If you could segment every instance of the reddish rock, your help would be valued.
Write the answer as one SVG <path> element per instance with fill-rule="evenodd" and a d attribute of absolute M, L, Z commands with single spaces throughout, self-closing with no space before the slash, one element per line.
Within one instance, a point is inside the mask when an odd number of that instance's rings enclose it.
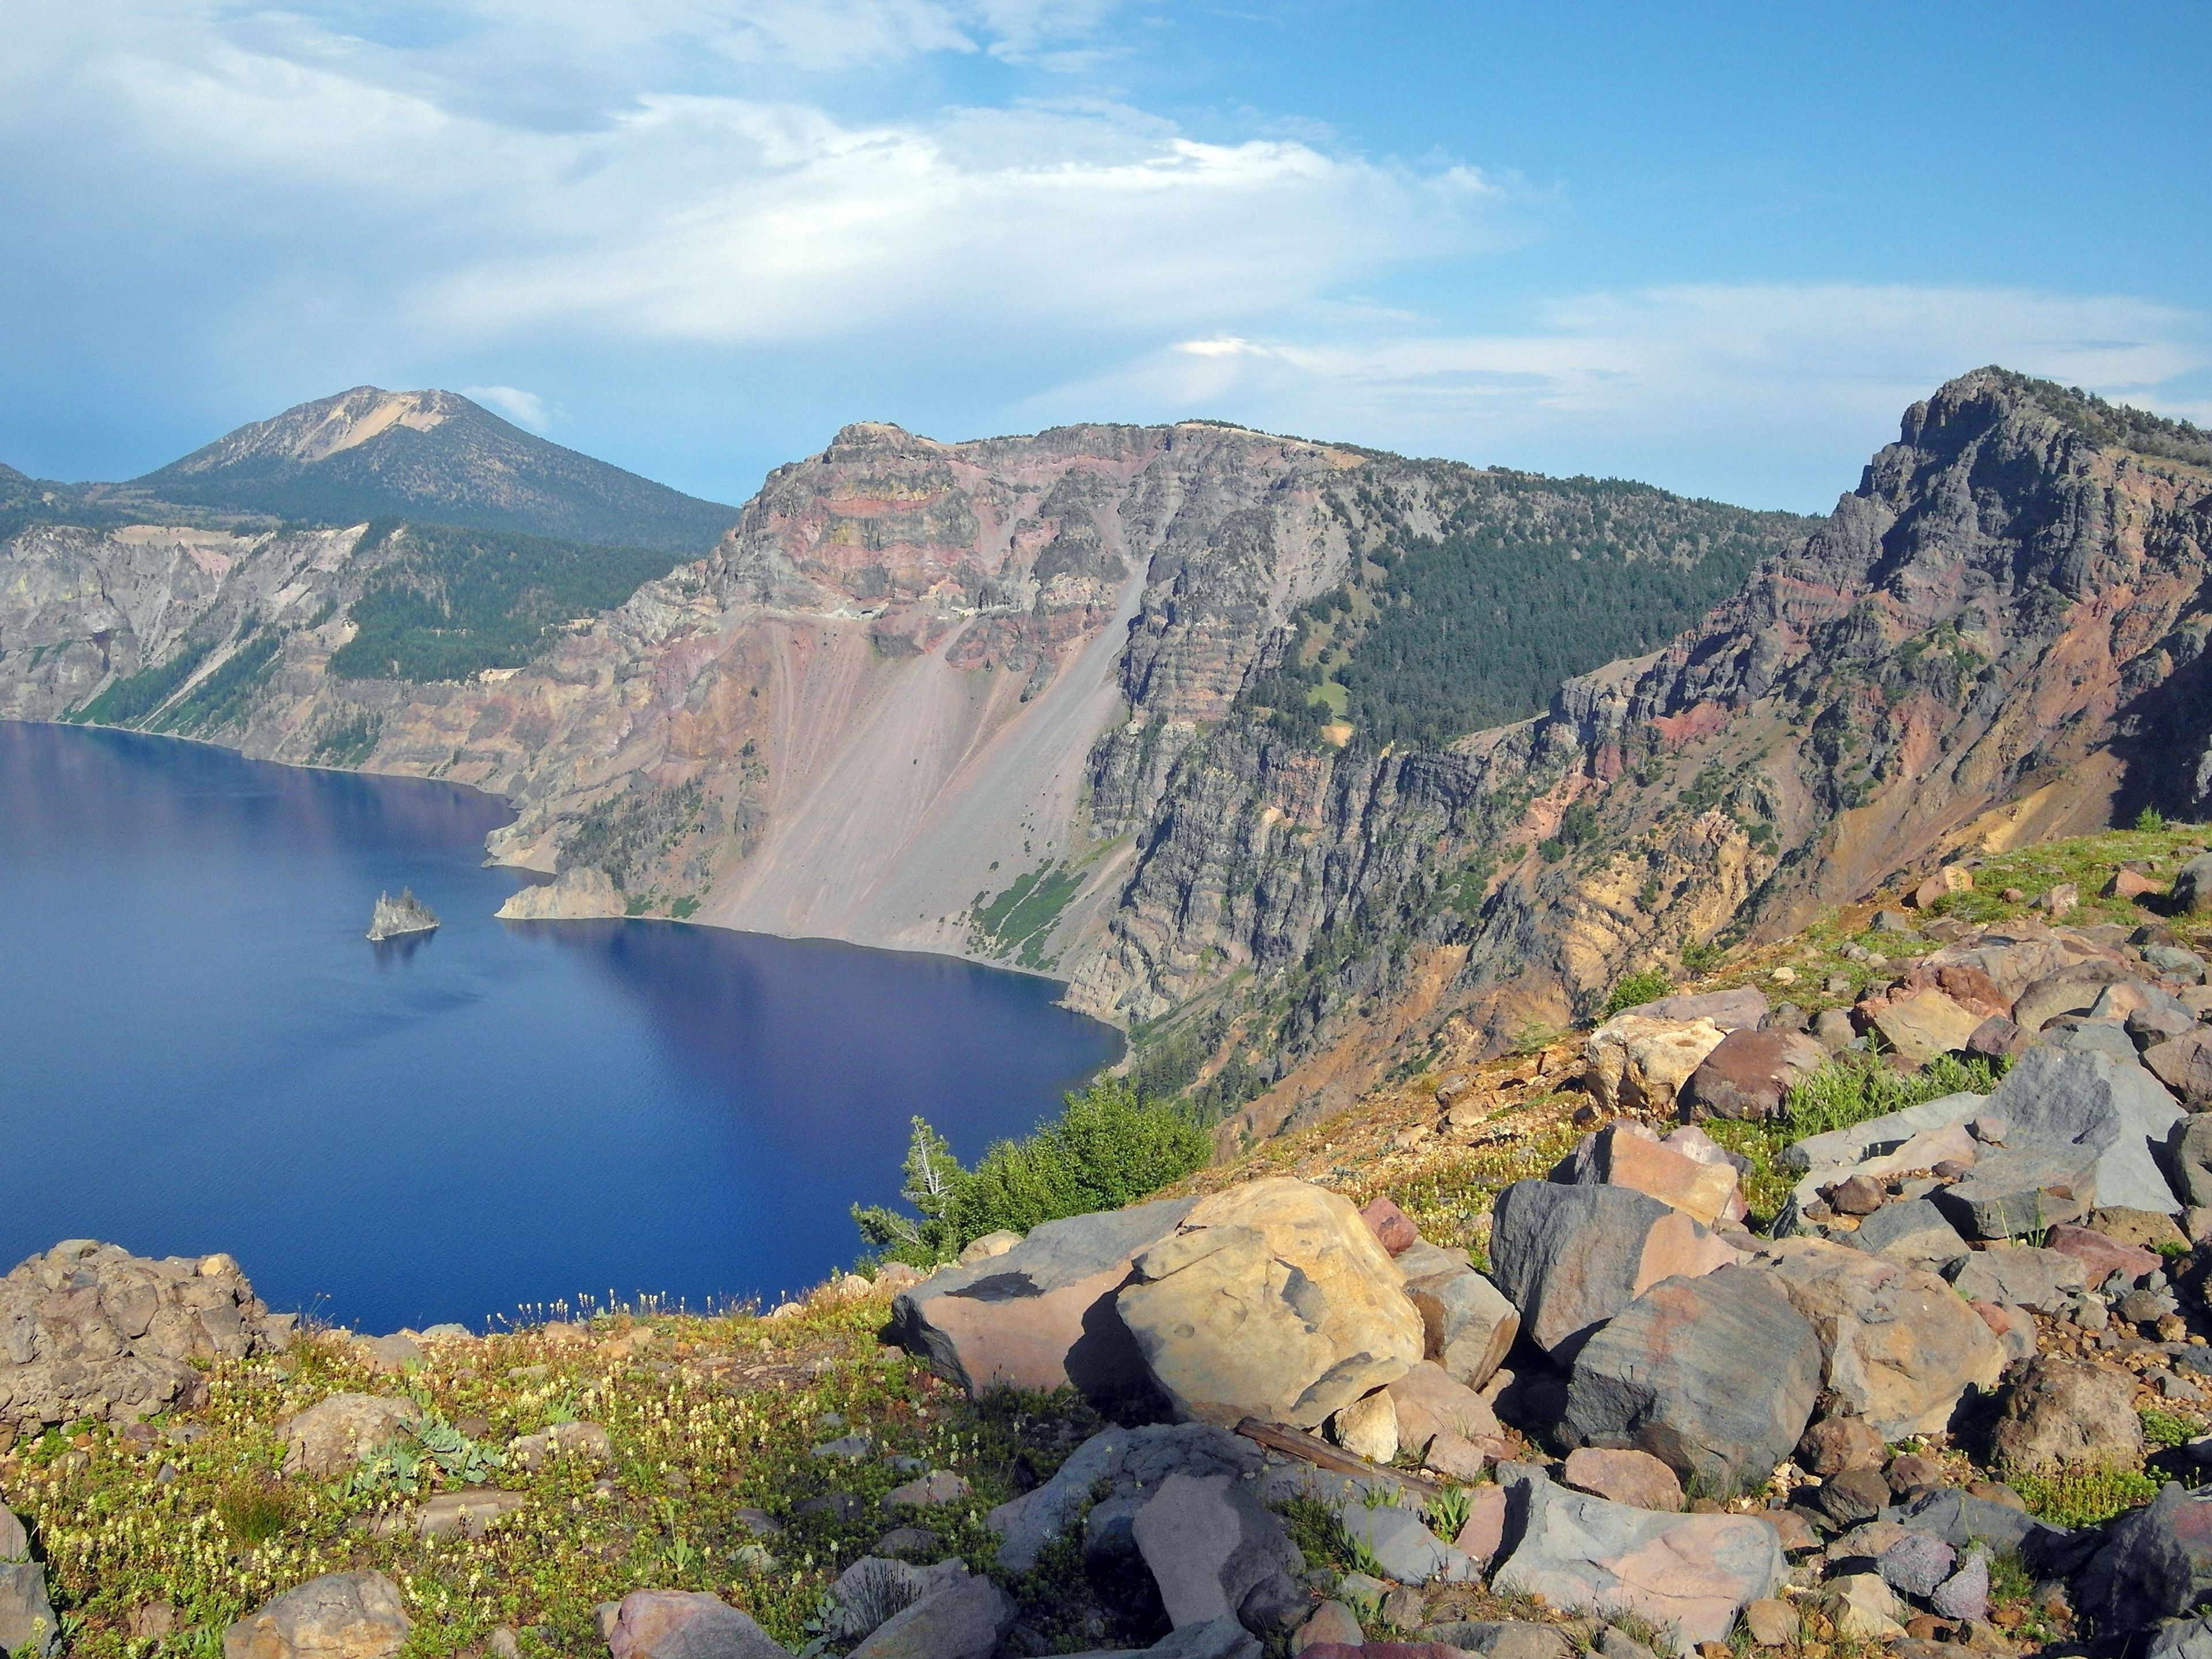
<path fill-rule="evenodd" d="M 1572 1451 L 1565 1462 L 1564 1480 L 1568 1486 L 1637 1509 L 1676 1512 L 1683 1508 L 1683 1490 L 1674 1471 L 1655 1455 L 1636 1449 L 1606 1449 L 1585 1447 Z"/>
<path fill-rule="evenodd" d="M 1832 1210 L 1841 1215 L 1857 1217 L 1869 1216 L 1887 1202 L 1888 1195 L 1886 1188 L 1864 1174 L 1852 1176 L 1824 1189 L 1823 1193 Z"/>
<path fill-rule="evenodd" d="M 2116 871 L 2103 890 L 2105 896 L 2128 899 L 2160 893 L 2160 884 L 2139 871 L 2122 866 Z"/>
<path fill-rule="evenodd" d="M 2114 1271 L 2121 1272 L 2132 1280 L 2138 1279 L 2161 1266 L 2160 1257 L 2150 1250 L 2127 1244 L 2083 1225 L 2064 1224 L 2051 1228 L 2045 1248 L 2063 1254 L 2083 1263 L 2089 1271 L 2090 1283 L 2100 1284 Z"/>
<path fill-rule="evenodd" d="M 2139 1462 L 2143 1450 L 2142 1428 L 2135 1411 L 2133 1377 L 2120 1370 L 2089 1362 L 2045 1355 L 2032 1363 L 2011 1392 L 1993 1438 L 1993 1461 L 2009 1473 L 2039 1474 L 2069 1466 L 2124 1467 Z"/>
<path fill-rule="evenodd" d="M 2038 1350 L 2038 1334 L 2033 1315 L 2026 1309 L 1981 1300 L 1970 1301 L 1969 1306 L 1999 1340 L 2008 1361 L 2033 1356 Z"/>
<path fill-rule="evenodd" d="M 1944 1468 L 1934 1458 L 1922 1454 L 1903 1453 L 1891 1459 L 1884 1474 L 1893 1493 L 1901 1498 L 1911 1493 L 1939 1486 L 1944 1480 Z"/>
<path fill-rule="evenodd" d="M 1788 1090 L 1827 1060 L 1826 1051 L 1818 1041 L 1804 1033 L 1775 1030 L 1740 1029 L 1729 1033 L 1705 1058 L 1682 1090 L 1680 1099 L 1693 1115 L 1737 1119 L 1773 1118 L 1780 1115 Z"/>
<path fill-rule="evenodd" d="M 1387 1252 L 1395 1258 L 1420 1242 L 1417 1228 L 1394 1201 L 1386 1196 L 1378 1196 L 1359 1210 L 1359 1216 Z"/>
<path fill-rule="evenodd" d="M 2196 1107 L 2212 1103 L 2212 1034 L 2197 1030 L 2154 1045 L 2142 1054 L 2142 1064 L 2179 1097 Z"/>
<path fill-rule="evenodd" d="M 1737 1172 L 1730 1164 L 1705 1162 L 1661 1143 L 1650 1129 L 1632 1122 L 1616 1121 L 1585 1138 L 1561 1168 L 1565 1178 L 1575 1184 L 1604 1184 L 1622 1187 L 1646 1194 L 1708 1225 L 1723 1215 L 1740 1212 Z"/>
<path fill-rule="evenodd" d="M 1796 1456 L 1802 1468 L 1825 1479 L 1851 1470 L 1879 1468 L 1887 1448 L 1880 1434 L 1862 1418 L 1846 1416 L 1825 1419 L 1808 1429 L 1798 1443 Z"/>
<path fill-rule="evenodd" d="M 1505 1527 L 1507 1503 L 1504 1487 L 1494 1481 L 1474 1488 L 1469 1496 L 1469 1515 L 1453 1543 L 1486 1571 L 1502 1546 Z"/>

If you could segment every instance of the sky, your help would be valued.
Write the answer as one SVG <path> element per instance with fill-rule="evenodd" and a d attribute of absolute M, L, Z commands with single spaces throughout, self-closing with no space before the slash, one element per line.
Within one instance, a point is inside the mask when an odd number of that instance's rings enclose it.
<path fill-rule="evenodd" d="M 2212 224 L 2201 177 L 2212 140 L 2212 7 L 2176 4 L 1517 4 L 1326 0 L 343 0 L 277 7 L 205 0 L 0 1 L 0 459 L 42 477 L 136 477 L 245 422 L 359 384 L 457 389 L 555 441 L 725 502 L 862 418 L 957 440 L 1081 421 L 1215 420 L 1483 464 L 1627 477 L 1754 506 L 1825 511 L 1917 397 L 1990 361 L 2212 423 Z"/>

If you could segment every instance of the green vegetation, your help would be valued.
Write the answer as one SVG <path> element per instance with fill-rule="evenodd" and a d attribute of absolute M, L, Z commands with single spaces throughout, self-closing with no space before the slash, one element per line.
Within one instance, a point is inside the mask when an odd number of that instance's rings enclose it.
<path fill-rule="evenodd" d="M 213 641 L 186 644 L 165 663 L 149 666 L 114 682 L 95 697 L 65 717 L 76 723 L 129 726 L 144 720 L 179 689 L 215 647 Z"/>
<path fill-rule="evenodd" d="M 2133 1469 L 2085 1467 L 2066 1468 L 2049 1475 L 2018 1474 L 2008 1480 L 2032 1514 L 2051 1523 L 2070 1528 L 2094 1525 L 2155 1498 L 2164 1484 L 2160 1477 Z"/>
<path fill-rule="evenodd" d="M 355 556 L 385 556 L 349 611 L 357 635 L 330 659 L 330 673 L 344 679 L 465 680 L 488 669 L 519 667 L 533 659 L 562 624 L 618 606 L 645 582 L 666 574 L 673 563 L 669 553 L 643 548 L 588 544 L 497 530 L 385 521 L 370 526 Z"/>
<path fill-rule="evenodd" d="M 1398 532 L 1356 568 L 1345 586 L 1301 609 L 1297 639 L 1277 669 L 1255 679 L 1243 698 L 1289 737 L 1317 744 L 1327 723 L 1346 719 L 1368 743 L 1432 745 L 1541 712 L 1563 679 L 1660 646 L 1740 586 L 1758 559 L 1801 540 L 1814 521 L 1787 514 L 1752 512 L 1616 480 L 1546 479 L 1497 471 L 1455 477 L 1439 471 L 1439 494 L 1458 505 L 1437 538 Z M 1397 520 L 1390 502 L 1364 496 L 1360 505 L 1386 524 Z"/>
<path fill-rule="evenodd" d="M 994 898 L 979 891 L 969 915 L 969 949 L 977 952 L 1014 961 L 1024 967 L 1039 969 L 1048 965 L 1043 955 L 1044 944 L 1065 906 L 1082 887 L 1085 878 L 1079 866 L 1048 861 L 1019 877 Z"/>
<path fill-rule="evenodd" d="M 600 801 L 586 811 L 560 845 L 560 868 L 597 868 L 605 872 L 624 893 L 635 893 L 659 858 L 706 821 L 707 804 L 702 786 L 696 781 L 666 789 L 634 788 Z M 646 902 L 630 914 L 643 914 Z"/>
<path fill-rule="evenodd" d="M 887 1257 L 928 1267 L 951 1258 L 974 1239 L 1003 1229 L 1025 1233 L 1042 1222 L 1131 1204 L 1204 1165 L 1211 1153 L 1207 1135 L 1170 1104 L 1146 1097 L 1121 1079 L 1102 1079 L 1080 1093 L 1067 1095 L 1062 1113 L 1021 1140 L 1000 1140 L 989 1147 L 973 1171 L 962 1168 L 945 1139 L 920 1117 L 914 1118 L 902 1194 L 916 1215 L 879 1206 L 854 1206 L 854 1218 L 867 1243 Z"/>
<path fill-rule="evenodd" d="M 2027 395 L 2038 407 L 2093 443 L 2201 467 L 2212 467 L 2212 434 L 2185 421 L 2157 416 L 2131 406 L 2113 404 L 2093 393 L 1998 368 L 1992 371 L 2012 390 Z"/>
<path fill-rule="evenodd" d="M 271 673 L 283 641 L 275 633 L 263 633 L 249 640 L 193 688 L 186 696 L 151 721 L 153 730 L 185 733 L 213 732 L 241 719 L 256 694 Z"/>
<path fill-rule="evenodd" d="M 1619 1012 L 1656 1001 L 1669 994 L 1673 988 L 1670 977 L 1663 969 L 1654 968 L 1626 974 L 1616 983 L 1602 1009 L 1600 1019 L 1608 1019 Z"/>
<path fill-rule="evenodd" d="M 367 759 L 380 737 L 381 720 L 366 710 L 333 719 L 321 728 L 310 753 L 314 763 L 340 768 L 356 766 Z"/>

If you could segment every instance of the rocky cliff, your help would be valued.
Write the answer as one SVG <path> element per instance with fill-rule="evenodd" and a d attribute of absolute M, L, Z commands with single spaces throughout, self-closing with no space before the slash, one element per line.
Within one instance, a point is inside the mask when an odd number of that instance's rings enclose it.
<path fill-rule="evenodd" d="M 1011 960 L 1069 976 L 1078 1005 L 1132 1024 L 1146 1077 L 1232 1109 L 1255 1131 L 1331 1108 L 1389 1066 L 1497 1046 L 1589 1009 L 1624 967 L 1696 953 L 1725 929 L 1774 928 L 1971 837 L 2006 841 L 2099 822 L 2151 799 L 2192 811 L 2208 782 L 2202 600 L 2212 441 L 2189 429 L 1989 369 L 1938 392 L 1824 524 L 1684 501 L 1644 487 L 1425 463 L 1218 426 L 1087 427 L 957 445 L 865 423 L 772 476 L 710 554 L 562 629 L 525 665 L 441 683 L 346 678 L 329 665 L 355 633 L 351 608 L 406 539 L 348 530 L 31 526 L 0 547 L 0 715 L 103 720 L 198 732 L 265 757 L 443 777 L 505 793 L 519 812 L 493 854 L 541 871 L 602 871 L 631 911 Z"/>

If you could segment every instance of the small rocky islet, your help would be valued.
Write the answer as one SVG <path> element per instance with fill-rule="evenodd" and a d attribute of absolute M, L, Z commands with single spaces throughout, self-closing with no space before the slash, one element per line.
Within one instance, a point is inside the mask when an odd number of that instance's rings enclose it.
<path fill-rule="evenodd" d="M 1559 1659 L 1766 1649 L 1787 1655 L 2197 1652 L 2212 1641 L 2212 991 L 2203 981 L 2212 857 L 2171 836 L 2108 838 L 2102 883 L 2017 881 L 2048 849 L 1944 866 L 1890 906 L 1864 905 L 1572 1036 L 1376 1092 L 1358 1111 L 1224 1161 L 1144 1203 L 981 1238 L 931 1274 L 892 1261 L 756 1316 L 609 1315 L 477 1335 L 457 1326 L 367 1339 L 269 1314 L 229 1257 L 149 1261 L 87 1240 L 64 1243 L 1 1279 L 0 1641 L 15 1651 L 225 1651 L 228 1659 L 463 1653 L 969 1659 L 1108 1650 L 1255 1659 L 1263 1652 Z"/>
<path fill-rule="evenodd" d="M 366 937 L 371 943 L 434 931 L 441 924 L 439 916 L 413 894 L 410 888 L 404 887 L 396 900 L 387 892 L 380 892 L 374 908 L 370 926 Z"/>

